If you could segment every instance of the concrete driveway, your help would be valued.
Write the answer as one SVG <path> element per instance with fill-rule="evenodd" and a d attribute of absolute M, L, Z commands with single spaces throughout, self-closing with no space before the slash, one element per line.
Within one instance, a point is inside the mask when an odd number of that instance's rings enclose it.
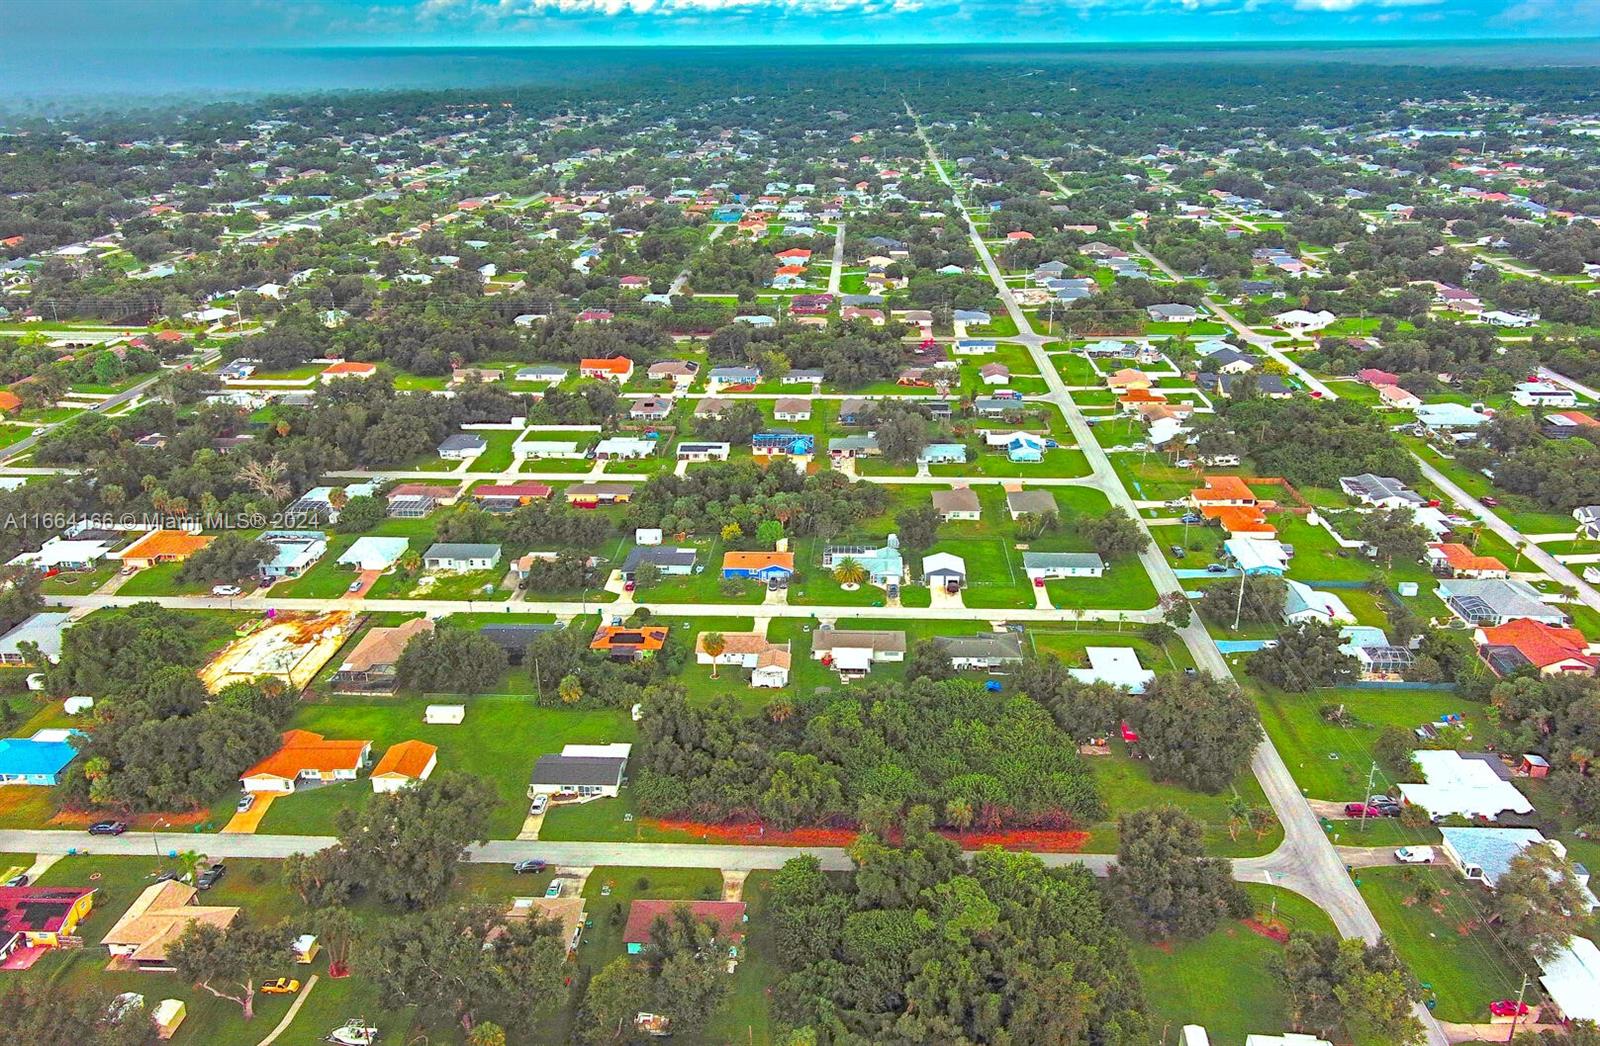
<path fill-rule="evenodd" d="M 255 793 L 255 799 L 250 809 L 243 811 L 236 811 L 231 819 L 220 831 L 224 833 L 237 834 L 253 834 L 258 830 L 261 820 L 277 797 L 276 795 L 264 793 Z"/>

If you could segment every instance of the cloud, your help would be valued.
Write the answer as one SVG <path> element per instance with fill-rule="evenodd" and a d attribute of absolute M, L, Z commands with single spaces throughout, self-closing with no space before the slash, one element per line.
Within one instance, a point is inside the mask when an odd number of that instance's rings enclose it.
<path fill-rule="evenodd" d="M 912 13 L 922 9 L 924 0 L 426 0 L 417 11 L 425 19 L 481 19 L 500 21 L 556 15 L 654 15 L 663 16 L 758 12 L 807 15 L 843 14 Z"/>
<path fill-rule="evenodd" d="M 1371 7 L 1387 9 L 1438 5 L 1445 0 L 1294 0 L 1293 6 L 1296 10 L 1329 13 L 1347 12 L 1363 7 Z"/>

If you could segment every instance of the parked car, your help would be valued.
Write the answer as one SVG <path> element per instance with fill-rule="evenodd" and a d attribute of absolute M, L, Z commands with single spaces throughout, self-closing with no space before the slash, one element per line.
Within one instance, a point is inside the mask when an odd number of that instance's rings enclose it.
<path fill-rule="evenodd" d="M 547 866 L 545 861 L 537 859 L 529 859 L 517 862 L 513 866 L 513 872 L 517 874 L 536 874 L 544 871 Z"/>
<path fill-rule="evenodd" d="M 5 881 L 4 886 L 9 887 L 23 887 L 28 885 L 29 881 L 29 877 L 25 874 L 18 874 Z"/>
<path fill-rule="evenodd" d="M 1204 517 L 1196 513 L 1190 512 L 1181 517 L 1180 522 L 1193 525 L 1204 524 Z"/>
<path fill-rule="evenodd" d="M 120 821 L 101 821 L 90 825 L 88 829 L 89 833 L 95 835 L 121 835 L 129 828 L 128 823 Z"/>
<path fill-rule="evenodd" d="M 211 593 L 213 596 L 226 597 L 231 597 L 240 595 L 242 591 L 239 586 L 231 585 L 217 585 L 212 588 Z"/>
<path fill-rule="evenodd" d="M 1517 1017 L 1526 1016 L 1529 1012 L 1529 1006 L 1525 1003 L 1514 1000 L 1507 999 L 1490 1002 L 1489 1008 L 1492 1016 L 1499 1017 Z"/>
<path fill-rule="evenodd" d="M 254 794 L 246 794 L 240 798 L 236 804 L 236 811 L 241 813 L 250 810 L 253 806 L 255 798 Z"/>
<path fill-rule="evenodd" d="M 1344 811 L 1346 818 L 1360 818 L 1364 817 L 1375 818 L 1385 816 L 1381 809 L 1368 803 L 1353 802 L 1345 804 Z"/>
<path fill-rule="evenodd" d="M 1045 579 L 1042 577 L 1035 577 L 1033 580 L 1034 587 L 1039 588 L 1045 588 Z"/>
<path fill-rule="evenodd" d="M 1207 565 L 1206 569 L 1208 573 L 1219 574 L 1224 573 L 1229 569 L 1222 564 L 1216 563 L 1212 563 Z"/>
<path fill-rule="evenodd" d="M 1482 504 L 1487 507 L 1498 507 L 1500 503 L 1497 498 L 1490 496 L 1485 496 L 1479 499 Z"/>
<path fill-rule="evenodd" d="M 1368 803 L 1384 812 L 1385 816 L 1399 816 L 1401 809 L 1401 803 L 1393 797 L 1386 795 L 1375 795 L 1368 798 Z"/>
<path fill-rule="evenodd" d="M 538 816 L 544 813 L 548 804 L 548 796 L 541 794 L 534 797 L 530 807 L 530 816 Z"/>
<path fill-rule="evenodd" d="M 347 589 L 350 592 L 355 592 L 360 590 L 364 582 L 360 579 L 351 582 Z"/>
<path fill-rule="evenodd" d="M 298 980 L 285 977 L 279 977 L 262 983 L 258 991 L 264 994 L 296 994 L 300 989 L 301 985 Z"/>
<path fill-rule="evenodd" d="M 1174 558 L 1184 558 L 1186 555 L 1186 549 L 1180 545 L 1175 544 L 1168 547 L 1170 552 Z"/>
<path fill-rule="evenodd" d="M 223 862 L 215 862 L 199 874 L 194 884 L 197 890 L 207 890 L 213 887 L 224 875 L 226 870 Z"/>
<path fill-rule="evenodd" d="M 546 898 L 560 898 L 562 891 L 562 880 L 558 878 L 551 881 L 547 887 L 545 895 Z"/>
<path fill-rule="evenodd" d="M 1427 846 L 1403 847 L 1395 850 L 1395 858 L 1402 863 L 1409 864 L 1431 864 L 1434 859 L 1434 851 L 1432 847 Z"/>

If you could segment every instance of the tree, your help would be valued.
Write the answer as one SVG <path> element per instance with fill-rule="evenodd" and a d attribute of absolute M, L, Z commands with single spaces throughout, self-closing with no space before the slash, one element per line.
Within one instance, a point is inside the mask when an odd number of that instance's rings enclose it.
<path fill-rule="evenodd" d="M 1421 997 L 1419 988 L 1385 938 L 1370 946 L 1359 939 L 1341 940 L 1331 935 L 1294 931 L 1286 945 L 1279 968 L 1288 999 L 1290 1023 L 1297 1030 L 1309 1030 L 1320 1037 L 1330 1037 L 1342 1030 L 1351 1040 L 1393 1043 L 1402 1046 L 1415 1046 L 1425 1040 L 1422 1026 L 1412 1012 L 1412 1004 Z"/>
<path fill-rule="evenodd" d="M 927 550 L 937 541 L 937 532 L 940 521 L 939 513 L 930 505 L 907 508 L 896 515 L 897 532 L 903 546 L 910 549 Z"/>
<path fill-rule="evenodd" d="M 842 585 L 861 585 L 868 579 L 868 573 L 865 567 L 858 561 L 851 557 L 845 557 L 837 563 L 832 573 L 834 580 Z"/>
<path fill-rule="evenodd" d="M 575 674 L 566 674 L 559 680 L 557 693 L 562 704 L 573 705 L 580 703 L 584 696 L 584 692 L 581 679 Z"/>
<path fill-rule="evenodd" d="M 276 548 L 265 542 L 248 539 L 236 533 L 224 533 L 196 552 L 181 564 L 177 573 L 177 580 L 184 582 L 198 582 L 240 584 L 258 578 L 263 564 L 271 561 L 276 554 Z"/>
<path fill-rule="evenodd" d="M 1338 629 L 1330 624 L 1314 620 L 1307 620 L 1279 631 L 1275 646 L 1265 647 L 1251 654 L 1244 665 L 1252 676 L 1290 693 L 1300 693 L 1319 687 L 1333 686 L 1355 679 L 1361 663 L 1354 657 L 1341 651 L 1343 640 Z"/>
<path fill-rule="evenodd" d="M 204 856 L 195 850 L 185 850 L 178 853 L 177 859 L 180 869 L 180 878 L 185 881 L 193 883 L 196 878 L 200 864 L 204 861 Z"/>
<path fill-rule="evenodd" d="M 401 1005 L 415 1005 L 429 1019 L 453 1021 L 470 1035 L 483 1019 L 505 1026 L 526 1029 L 536 1018 L 554 1011 L 562 1000 L 562 972 L 567 951 L 559 923 L 538 918 L 511 920 L 495 907 L 481 905 L 443 908 L 382 921 L 377 925 L 361 962 L 363 973 L 381 983 Z"/>
<path fill-rule="evenodd" d="M 766 546 L 775 546 L 784 536 L 784 527 L 782 521 L 775 519 L 763 520 L 757 527 L 756 536 L 759 543 Z"/>
<path fill-rule="evenodd" d="M 1243 623 L 1280 623 L 1284 611 L 1286 587 L 1282 579 L 1268 575 L 1246 576 L 1207 586 L 1198 602 L 1201 613 L 1212 621 L 1231 625 L 1236 618 Z"/>
<path fill-rule="evenodd" d="M 940 644 L 932 639 L 920 639 L 913 644 L 906 665 L 905 678 L 910 679 L 925 678 L 935 681 L 941 681 L 954 678 L 957 674 L 951 659 Z"/>
<path fill-rule="evenodd" d="M 342 906 L 328 906 L 312 909 L 309 914 L 308 931 L 315 936 L 328 957 L 330 977 L 338 978 L 347 975 L 351 956 L 359 931 L 359 925 L 350 910 Z"/>
<path fill-rule="evenodd" d="M 346 807 L 334 819 L 340 841 L 334 855 L 349 862 L 356 882 L 375 891 L 383 902 L 410 909 L 429 907 L 445 898 L 468 843 L 485 841 L 482 812 L 499 802 L 494 786 L 482 779 L 459 771 L 441 773 L 411 788 L 378 797 L 360 810 Z"/>
<path fill-rule="evenodd" d="M 1496 884 L 1493 900 L 1493 910 L 1504 928 L 1506 937 L 1536 962 L 1547 961 L 1559 953 L 1581 929 L 1588 916 L 1585 893 L 1572 862 L 1559 854 L 1549 843 L 1540 843 L 1526 848 L 1512 859 L 1509 867 Z"/>
<path fill-rule="evenodd" d="M 387 517 L 387 507 L 385 502 L 378 497 L 362 495 L 349 499 L 340 511 L 337 530 L 342 533 L 362 533 L 375 527 Z"/>
<path fill-rule="evenodd" d="M 1148 685 L 1144 694 L 1131 698 L 1126 717 L 1139 735 L 1139 752 L 1150 762 L 1152 775 L 1158 779 L 1174 781 L 1204 792 L 1219 792 L 1230 785 L 1247 764 L 1262 735 L 1253 704 L 1230 682 L 1201 673 L 1192 676 L 1175 674 L 1159 675 Z"/>
<path fill-rule="evenodd" d="M 484 1022 L 474 1026 L 467 1036 L 467 1046 L 507 1046 L 507 1036 L 504 1028 L 494 1022 Z"/>
<path fill-rule="evenodd" d="M 1118 856 L 1108 875 L 1108 896 L 1116 907 L 1150 939 L 1199 938 L 1213 931 L 1224 916 L 1241 918 L 1249 913 L 1248 898 L 1233 880 L 1230 864 L 1225 860 L 1205 857 L 1201 825 L 1180 808 L 1168 807 L 1135 811 L 1120 817 Z"/>
<path fill-rule="evenodd" d="M 700 639 L 701 647 L 711 660 L 711 678 L 717 678 L 718 672 L 718 659 L 726 649 L 726 640 L 723 634 L 717 631 L 712 631 L 703 634 Z"/>
<path fill-rule="evenodd" d="M 636 590 L 642 591 L 654 587 L 660 583 L 664 576 L 658 564 L 648 561 L 637 563 L 632 578 Z"/>
<path fill-rule="evenodd" d="M 507 666 L 507 655 L 494 641 L 479 633 L 447 626 L 419 633 L 409 640 L 396 664 L 397 681 L 401 687 L 425 692 L 474 694 L 488 690 L 497 685 Z"/>
<path fill-rule="evenodd" d="M 1384 558 L 1386 566 L 1392 566 L 1397 558 L 1403 562 L 1412 563 L 1420 561 L 1426 553 L 1431 536 L 1428 531 L 1417 524 L 1408 510 L 1386 510 L 1362 514 L 1356 529 L 1356 535 L 1372 547 Z"/>
<path fill-rule="evenodd" d="M 1113 508 L 1098 516 L 1079 516 L 1076 526 L 1078 534 L 1106 559 L 1115 559 L 1142 552 L 1149 543 L 1149 537 L 1139 522 L 1121 508 Z"/>
<path fill-rule="evenodd" d="M 292 960 L 292 935 L 286 925 L 268 927 L 253 925 L 243 913 L 231 925 L 224 927 L 202 922 L 190 923 L 169 950 L 169 958 L 180 979 L 192 983 L 213 995 L 240 1004 L 245 1021 L 251 1019 L 258 980 Z"/>
<path fill-rule="evenodd" d="M 154 1029 L 145 1005 L 121 1006 L 105 991 L 99 989 L 79 990 L 65 987 L 52 980 L 29 982 L 12 980 L 0 993 L 0 1040 L 10 1046 L 150 1046 L 155 1040 Z"/>
<path fill-rule="evenodd" d="M 589 982 L 580 1012 L 578 1034 L 582 1042 L 596 1046 L 625 1043 L 632 1040 L 635 1017 L 650 992 L 649 974 L 645 967 L 628 956 L 618 956 L 601 969 Z"/>
<path fill-rule="evenodd" d="M 721 528 L 720 535 L 721 539 L 725 544 L 735 542 L 743 537 L 743 530 L 740 524 L 736 521 L 727 523 Z"/>

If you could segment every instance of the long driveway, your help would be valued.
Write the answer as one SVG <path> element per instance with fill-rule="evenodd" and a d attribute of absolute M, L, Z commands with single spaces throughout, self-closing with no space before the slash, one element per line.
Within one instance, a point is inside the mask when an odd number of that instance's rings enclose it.
<path fill-rule="evenodd" d="M 1269 738 L 1265 734 L 1252 759 L 1253 770 L 1285 832 L 1284 844 L 1268 856 L 1234 864 L 1238 876 L 1242 865 L 1247 876 L 1301 893 L 1327 912 L 1340 934 L 1376 942 L 1382 931 Z M 916 128 L 938 173 L 967 224 L 971 241 L 1020 334 L 1013 340 L 1027 345 L 1050 389 L 1049 399 L 1059 406 L 1111 502 L 1140 517 L 1043 347 L 1045 340 L 1033 330 L 943 166 L 919 120 Z M 1232 679 L 1232 672 L 1196 613 L 1180 632 L 1198 667 L 1219 677 Z M 1152 541 L 1142 558 L 1159 593 L 1182 592 L 1178 579 Z M 1414 1008 L 1432 1046 L 1446 1046 L 1448 1039 L 1430 1012 L 1419 1004 Z M 1262 337 L 1227 316 L 1233 328 L 1254 345 Z M 1304 371 L 1284 356 L 1284 363 L 1293 371 Z M 1324 387 L 1307 373 L 1309 387 Z M 1171 271 L 1146 254 L 1170 276 Z M 1221 316 L 1225 311 L 1208 301 Z M 908 103 L 907 114 L 916 117 Z"/>

